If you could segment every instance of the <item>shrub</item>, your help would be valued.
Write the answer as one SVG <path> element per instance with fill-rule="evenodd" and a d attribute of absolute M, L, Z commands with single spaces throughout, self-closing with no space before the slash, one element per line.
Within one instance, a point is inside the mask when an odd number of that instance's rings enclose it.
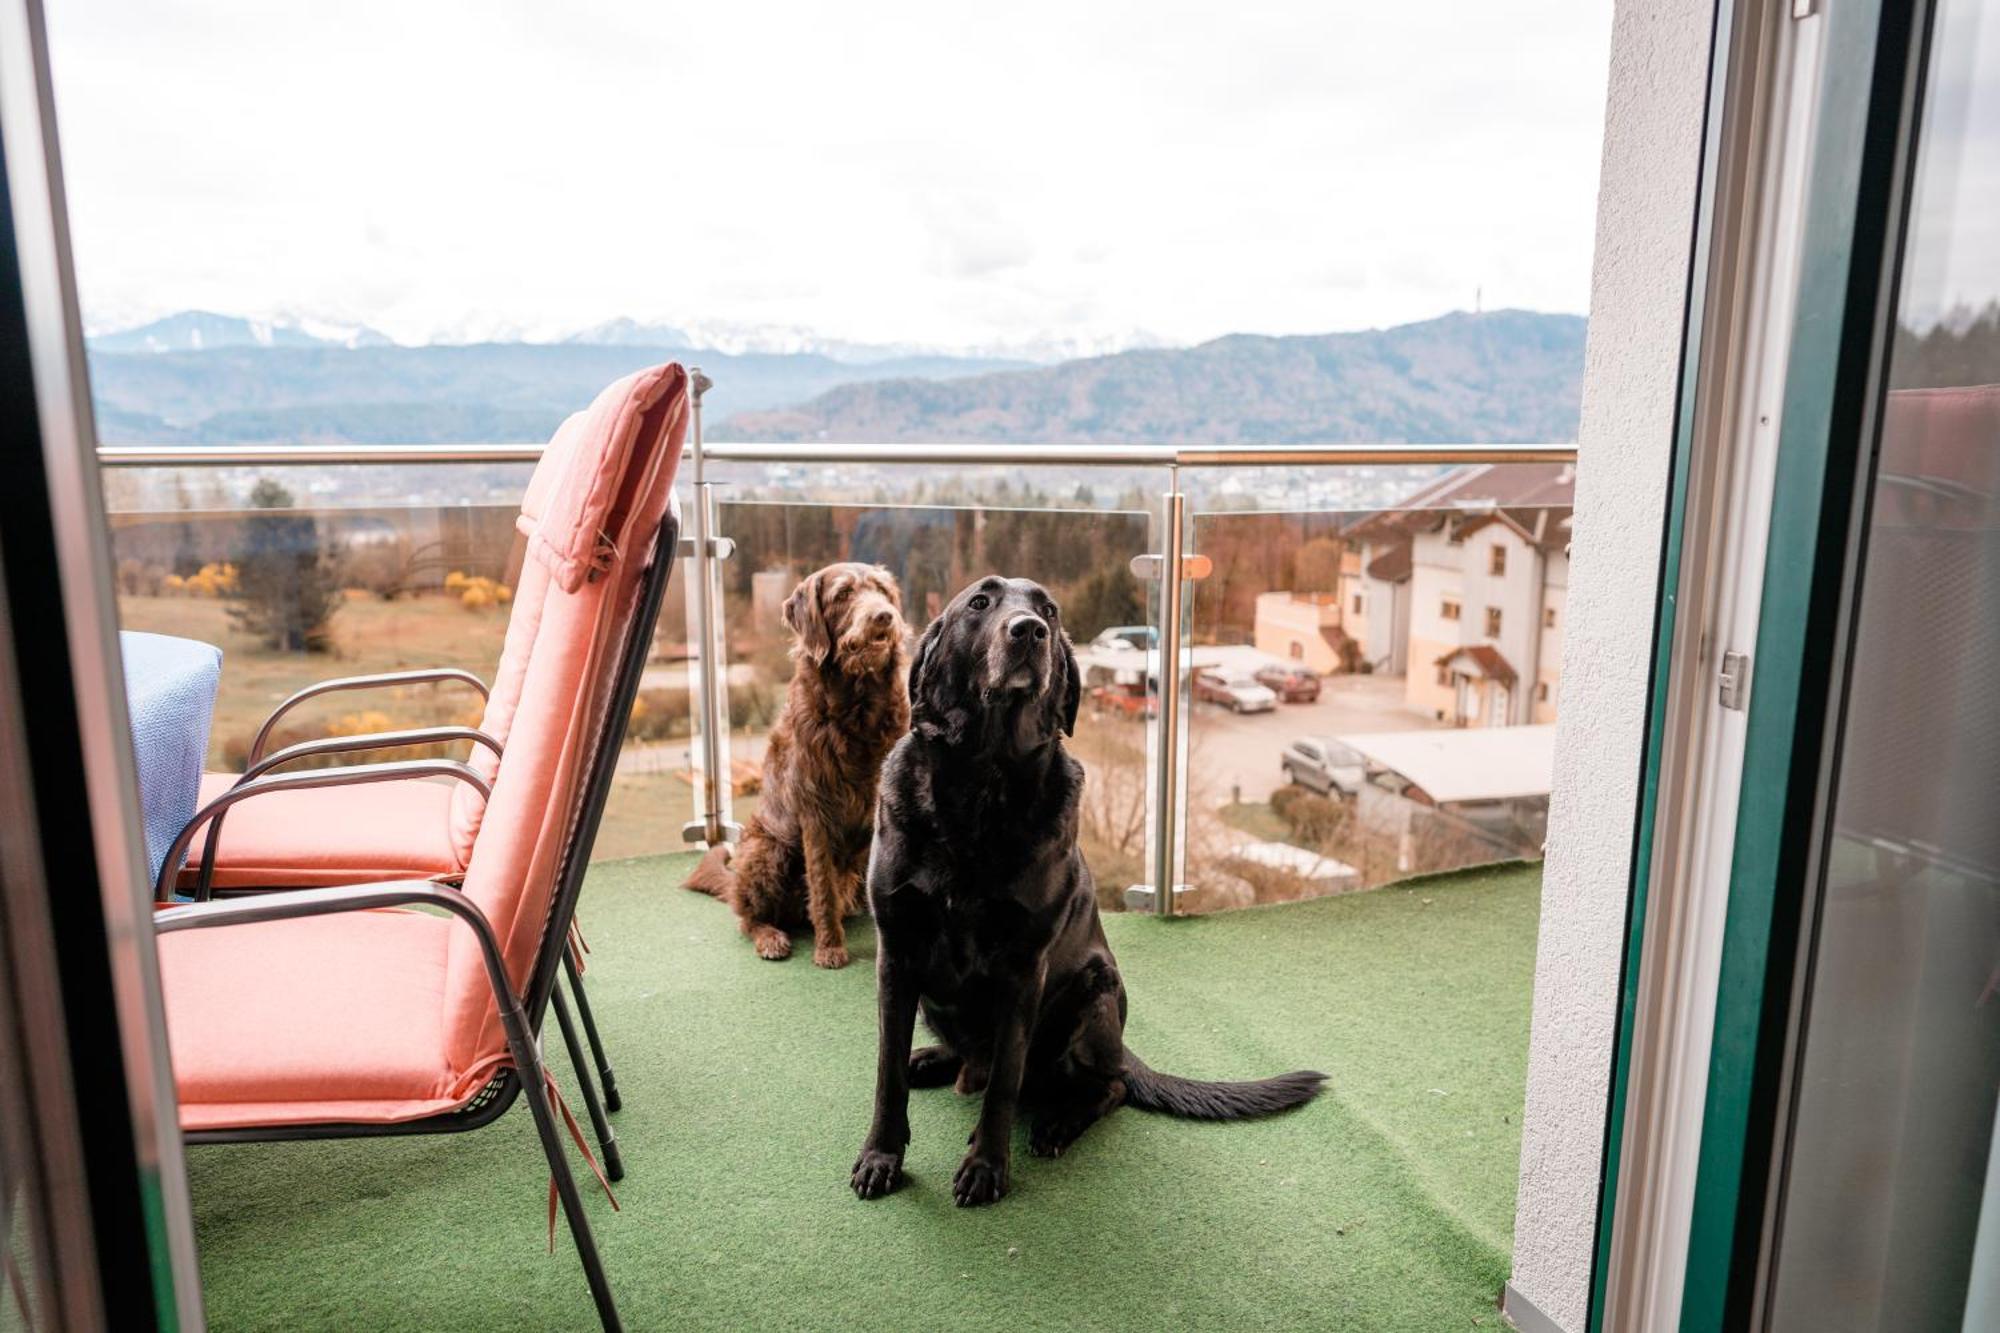
<path fill-rule="evenodd" d="M 634 702 L 629 719 L 627 741 L 661 741 L 687 735 L 691 733 L 690 702 L 686 689 L 674 688 L 641 689 Z"/>
<path fill-rule="evenodd" d="M 332 648 L 329 621 L 343 600 L 337 559 L 321 545 L 315 518 L 292 512 L 293 495 L 276 482 L 263 478 L 249 496 L 252 513 L 243 520 L 243 558 L 235 569 L 229 614 L 238 627 L 256 636 L 267 648 L 289 652 L 327 652 Z"/>
<path fill-rule="evenodd" d="M 493 579 L 482 576 L 467 577 L 455 572 L 447 581 L 446 588 L 458 591 L 461 604 L 468 610 L 480 611 L 508 604 L 513 596 L 511 588 Z M 452 579 L 459 580 L 455 586 Z"/>
<path fill-rule="evenodd" d="M 730 724 L 734 727 L 756 728 L 769 726 L 777 717 L 784 696 L 779 688 L 761 681 L 733 682 L 728 686 Z"/>
<path fill-rule="evenodd" d="M 1271 804 L 1303 846 L 1325 847 L 1337 837 L 1347 821 L 1347 810 L 1340 802 L 1312 793 L 1301 788 L 1280 789 L 1294 793 L 1280 806 L 1275 793 Z"/>

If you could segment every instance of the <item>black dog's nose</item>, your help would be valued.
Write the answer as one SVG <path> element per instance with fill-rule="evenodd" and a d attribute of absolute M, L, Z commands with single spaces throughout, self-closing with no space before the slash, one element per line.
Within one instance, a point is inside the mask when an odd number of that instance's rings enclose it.
<path fill-rule="evenodd" d="M 1021 640 L 1031 636 L 1037 640 L 1045 640 L 1048 636 L 1048 625 L 1041 617 L 1030 614 L 1021 614 L 1011 619 L 1007 625 L 1007 636 L 1013 640 Z"/>

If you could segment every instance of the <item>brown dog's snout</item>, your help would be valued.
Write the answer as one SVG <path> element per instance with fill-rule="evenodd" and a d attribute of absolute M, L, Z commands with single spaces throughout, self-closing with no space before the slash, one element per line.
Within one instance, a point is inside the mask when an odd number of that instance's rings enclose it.
<path fill-rule="evenodd" d="M 1017 642 L 1030 639 L 1037 641 L 1047 641 L 1049 634 L 1047 622 L 1041 616 L 1030 614 L 1020 614 L 1010 619 L 1006 626 L 1006 633 L 1009 640 Z"/>
<path fill-rule="evenodd" d="M 888 634 L 894 628 L 896 617 L 893 611 L 885 607 L 876 611 L 870 619 L 869 624 L 878 637 Z"/>

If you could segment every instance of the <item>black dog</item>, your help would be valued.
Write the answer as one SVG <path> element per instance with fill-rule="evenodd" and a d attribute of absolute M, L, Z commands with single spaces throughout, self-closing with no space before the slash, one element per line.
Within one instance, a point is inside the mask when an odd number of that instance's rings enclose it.
<path fill-rule="evenodd" d="M 878 929 L 879 1062 L 873 1122 L 851 1176 L 852 1188 L 864 1199 L 885 1195 L 900 1184 L 909 1088 L 956 1082 L 962 1092 L 986 1091 L 981 1113 L 952 1187 L 958 1205 L 989 1204 L 1008 1190 L 1010 1142 L 1017 1104 L 1031 1112 L 1030 1147 L 1038 1155 L 1059 1155 L 1092 1123 L 1123 1103 L 1191 1118 L 1232 1119 L 1286 1110 L 1313 1098 L 1325 1076 L 1305 1070 L 1255 1082 L 1200 1082 L 1156 1073 L 1123 1046 L 1126 995 L 1099 919 L 1092 878 L 1076 845 L 1083 771 L 1061 743 L 1072 732 L 1081 694 L 1080 674 L 1051 598 L 1034 582 L 989 577 L 962 592 L 926 630 L 910 674 L 913 731 L 897 744 L 884 765 L 868 889 Z M 912 1052 L 913 1025 L 919 1007 L 941 1043 Z"/>

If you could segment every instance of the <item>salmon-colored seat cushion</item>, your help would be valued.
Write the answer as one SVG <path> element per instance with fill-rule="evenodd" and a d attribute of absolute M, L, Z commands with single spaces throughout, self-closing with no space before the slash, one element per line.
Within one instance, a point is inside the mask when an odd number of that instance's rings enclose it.
<path fill-rule="evenodd" d="M 449 918 L 407 911 L 365 911 L 162 935 L 158 939 L 164 998 L 183 1129 L 324 1122 L 393 1122 L 419 1118 L 462 1105 L 488 1080 L 490 1069 L 469 1076 L 452 1067 L 444 1019 L 449 933 L 467 927 Z"/>
<path fill-rule="evenodd" d="M 218 887 L 308 887 L 458 875 L 464 870 L 453 843 L 450 814 L 455 783 L 411 778 L 392 782 L 272 792 L 230 806 L 224 821 L 214 883 Z M 229 789 L 241 775 L 210 773 L 202 778 L 199 799 L 203 805 Z M 181 877 L 185 884 L 194 881 L 213 822 L 196 837 Z"/>

